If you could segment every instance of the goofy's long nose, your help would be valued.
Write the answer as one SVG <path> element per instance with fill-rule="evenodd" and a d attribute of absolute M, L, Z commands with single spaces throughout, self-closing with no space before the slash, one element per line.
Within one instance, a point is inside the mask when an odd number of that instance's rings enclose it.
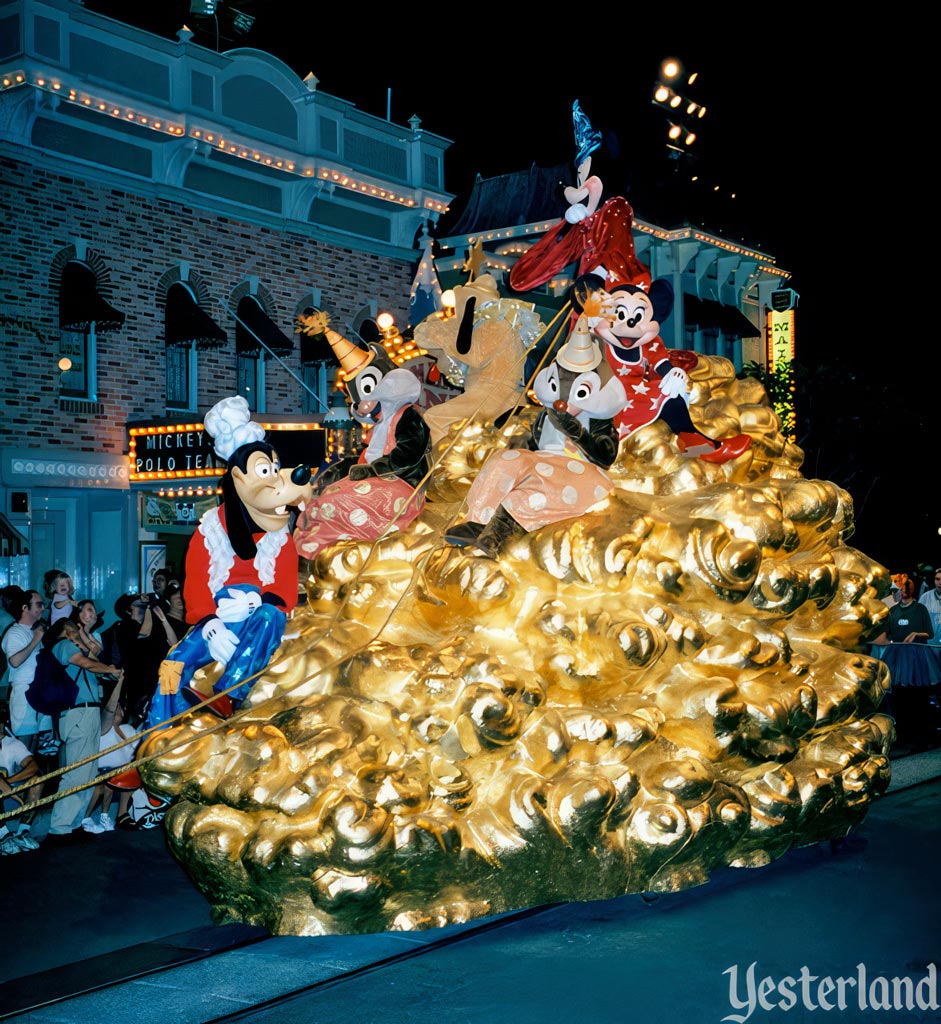
<path fill-rule="evenodd" d="M 293 484 L 300 486 L 306 485 L 310 480 L 312 475 L 312 471 L 310 467 L 304 464 L 300 464 L 291 471 L 290 478 Z"/>

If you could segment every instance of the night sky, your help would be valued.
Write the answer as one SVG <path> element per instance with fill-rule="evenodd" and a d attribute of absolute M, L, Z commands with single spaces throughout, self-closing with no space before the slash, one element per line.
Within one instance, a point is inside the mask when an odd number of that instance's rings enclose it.
<path fill-rule="evenodd" d="M 907 151 L 899 97 L 909 76 L 910 40 L 886 22 L 824 26 L 793 15 L 760 14 L 748 7 L 725 8 L 725 24 L 700 14 L 686 21 L 672 8 L 657 16 L 572 8 L 538 26 L 496 5 L 451 9 L 402 5 L 386 18 L 321 6 L 298 21 L 298 6 L 276 0 L 235 0 L 234 6 L 256 18 L 247 34 L 234 34 L 225 8 L 219 20 L 221 50 L 250 46 L 275 54 L 302 77 L 312 71 L 320 81 L 319 89 L 355 103 L 362 111 L 385 118 L 390 88 L 392 120 L 403 125 L 416 113 L 424 129 L 454 141 L 446 156 L 446 189 L 457 194 L 451 210 L 460 213 L 477 173 L 485 177 L 571 161 L 573 155 L 571 104 L 577 97 L 596 128 L 613 135 L 620 149 L 616 191 L 627 195 L 638 216 L 670 228 L 688 221 L 766 251 L 794 275 L 789 283 L 800 295 L 797 320 L 798 361 L 813 371 L 805 421 L 797 426 L 807 475 L 832 479 L 850 490 L 856 503 L 857 531 L 851 542 L 894 570 L 941 561 L 940 517 L 929 507 L 933 389 L 939 381 L 938 347 L 928 332 L 929 299 L 914 300 L 929 272 L 907 281 L 928 207 L 913 150 Z M 670 55 L 699 77 L 685 93 L 707 106 L 707 115 L 697 124 L 696 160 L 670 160 L 664 143 L 665 121 L 650 100 L 660 64 Z M 188 0 L 162 0 L 151 8 L 118 0 L 86 0 L 85 6 L 171 38 L 184 22 L 196 33 L 195 41 L 215 49 L 216 22 L 190 14 Z"/>

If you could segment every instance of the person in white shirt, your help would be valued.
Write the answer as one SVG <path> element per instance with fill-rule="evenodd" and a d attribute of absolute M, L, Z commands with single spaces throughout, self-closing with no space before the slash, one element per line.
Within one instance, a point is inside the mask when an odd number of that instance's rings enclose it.
<path fill-rule="evenodd" d="M 44 601 L 37 591 L 29 590 L 16 597 L 14 604 L 19 613 L 14 624 L 9 627 L 3 637 L 2 648 L 8 660 L 10 692 L 9 699 L 10 722 L 12 733 L 34 751 L 37 747 L 39 734 L 53 729 L 50 717 L 38 714 L 29 704 L 26 698 L 26 691 L 34 677 L 39 646 L 45 630 L 41 622 L 44 610 Z"/>
<path fill-rule="evenodd" d="M 941 568 L 934 573 L 934 588 L 925 592 L 919 599 L 919 603 L 925 606 L 928 611 L 933 629 L 932 643 L 941 643 Z"/>
<path fill-rule="evenodd" d="M 12 812 L 22 805 L 32 803 L 41 796 L 42 785 L 28 785 L 28 780 L 40 776 L 40 768 L 26 745 L 4 729 L 0 735 L 0 805 L 4 812 Z M 9 818 L 0 823 L 0 856 L 38 849 L 40 844 L 31 836 L 29 821 Z"/>

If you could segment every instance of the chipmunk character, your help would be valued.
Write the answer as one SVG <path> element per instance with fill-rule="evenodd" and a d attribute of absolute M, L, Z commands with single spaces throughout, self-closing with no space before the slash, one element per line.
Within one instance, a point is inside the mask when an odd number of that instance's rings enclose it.
<path fill-rule="evenodd" d="M 468 520 L 450 527 L 444 538 L 455 546 L 472 545 L 488 557 L 495 557 L 512 536 L 583 514 L 608 496 L 614 485 L 604 470 L 614 462 L 619 445 L 613 418 L 623 405 L 624 393 L 587 329 L 587 318 L 581 316 L 574 331 L 553 362 L 538 373 L 534 382 L 535 395 L 545 408 L 535 420 L 526 448 L 515 447 L 492 454 L 478 473 L 467 495 Z"/>
<path fill-rule="evenodd" d="M 220 401 L 205 415 L 205 430 L 213 439 L 216 454 L 228 464 L 222 479 L 223 504 L 204 513 L 187 549 L 184 594 L 187 621 L 193 628 L 170 650 L 159 671 L 159 685 L 151 703 L 147 725 L 157 725 L 212 696 L 193 687 L 193 673 L 214 661 L 225 667 L 214 685 L 214 692 L 223 691 L 263 670 L 281 642 L 288 614 L 296 605 L 298 594 L 298 559 L 290 537 L 291 507 L 299 507 L 312 496 L 309 467 L 301 465 L 292 470 L 282 469 L 276 450 L 264 440 L 265 428 L 251 420 L 246 399 L 234 396 Z M 247 681 L 228 695 L 221 695 L 208 708 L 224 718 L 247 696 L 252 684 Z"/>
<path fill-rule="evenodd" d="M 312 326 L 324 332 L 343 368 L 344 386 L 354 419 L 370 429 L 368 445 L 359 456 L 350 456 L 326 467 L 315 480 L 315 495 L 300 514 L 293 537 L 298 555 L 311 559 L 324 547 L 343 540 L 376 540 L 391 529 L 403 529 L 423 510 L 424 496 L 418 488 L 429 469 L 430 433 L 416 402 L 421 394 L 421 381 L 406 368 L 397 368 L 381 346 L 372 344 L 363 350 L 324 324 Z"/>
<path fill-rule="evenodd" d="M 629 283 L 608 283 L 596 275 L 586 275 L 576 283 L 573 293 L 573 305 L 583 308 L 585 295 L 592 293 L 600 316 L 591 330 L 605 343 L 605 355 L 608 363 L 625 390 L 626 402 L 616 418 L 619 439 L 661 418 L 676 435 L 681 450 L 704 461 L 722 464 L 743 454 L 750 446 L 751 438 L 744 433 L 717 442 L 694 427 L 689 411 L 688 380 L 686 370 L 673 364 L 660 335 L 660 323 L 672 310 L 673 291 L 668 281 L 654 281 L 648 289 Z"/>

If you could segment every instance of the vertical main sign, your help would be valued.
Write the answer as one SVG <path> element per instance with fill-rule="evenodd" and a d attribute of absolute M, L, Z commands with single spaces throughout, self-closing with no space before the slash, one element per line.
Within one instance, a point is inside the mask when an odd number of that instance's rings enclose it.
<path fill-rule="evenodd" d="M 783 311 L 773 310 L 768 311 L 768 351 L 767 355 L 769 368 L 772 372 L 780 363 L 793 361 L 795 353 L 795 311 L 791 309 Z"/>
<path fill-rule="evenodd" d="M 799 295 L 791 289 L 779 289 L 771 293 L 769 310 L 767 316 L 767 364 L 769 371 L 773 373 L 776 367 L 783 362 L 791 363 L 795 355 L 795 311 Z"/>
<path fill-rule="evenodd" d="M 796 416 L 794 398 L 795 385 L 792 366 L 795 356 L 795 309 L 798 297 L 792 289 L 780 289 L 771 293 L 770 307 L 767 313 L 767 348 L 766 359 L 770 382 L 772 405 L 779 418 L 781 432 L 793 443 L 796 439 Z"/>

